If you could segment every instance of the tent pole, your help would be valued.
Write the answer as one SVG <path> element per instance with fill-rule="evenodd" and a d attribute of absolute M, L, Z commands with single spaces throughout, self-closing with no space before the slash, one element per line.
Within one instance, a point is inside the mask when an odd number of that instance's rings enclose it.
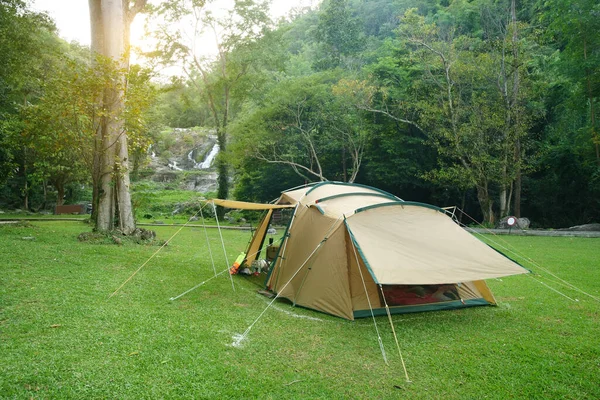
<path fill-rule="evenodd" d="M 294 208 L 294 212 L 284 235 L 283 249 L 280 256 L 279 253 L 274 261 L 272 272 L 277 264 L 277 259 L 281 260 L 279 265 L 278 270 L 283 268 L 283 264 L 285 260 L 285 256 L 289 237 L 289 233 L 292 228 L 295 218 L 297 214 L 297 211 L 300 206 L 300 203 Z M 280 275 L 278 272 L 275 281 L 275 285 L 272 285 L 272 287 L 277 287 Z"/>

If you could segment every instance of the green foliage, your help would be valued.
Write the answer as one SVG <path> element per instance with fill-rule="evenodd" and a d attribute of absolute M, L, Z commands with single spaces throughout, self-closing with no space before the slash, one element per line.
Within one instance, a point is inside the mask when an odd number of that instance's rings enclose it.
<path fill-rule="evenodd" d="M 600 93 L 598 3 L 592 0 L 573 1 L 561 0 L 516 2 L 515 21 L 511 21 L 511 1 L 379 0 L 326 0 L 313 10 L 298 10 L 291 20 L 272 23 L 264 1 L 240 1 L 220 16 L 209 12 L 204 1 L 178 0 L 156 5 L 151 16 L 162 20 L 156 56 L 164 63 L 177 60 L 185 63 L 188 75 L 161 86 L 152 83 L 153 74 L 134 65 L 128 75 L 126 125 L 132 149 L 133 179 L 138 181 L 148 175 L 148 146 L 164 161 L 183 146 L 195 148 L 195 135 L 176 137 L 163 126 L 213 128 L 223 151 L 216 162 L 220 175 L 220 197 L 228 196 L 230 166 L 235 167 L 235 197 L 250 200 L 271 200 L 282 189 L 315 179 L 350 180 L 380 187 L 406 199 L 445 205 L 458 203 L 487 221 L 512 211 L 506 206 L 522 181 L 522 213 L 540 226 L 579 224 L 598 220 L 599 177 L 598 98 Z M 3 205 L 22 206 L 27 199 L 33 208 L 54 202 L 57 187 L 85 181 L 90 161 L 94 117 L 103 114 L 95 100 L 99 87 L 111 77 L 108 62 L 96 76 L 89 71 L 88 50 L 59 41 L 47 16 L 30 12 L 25 1 L 9 0 L 0 3 L 0 188 Z M 210 58 L 200 53 L 175 21 L 197 17 L 198 36 L 215 26 L 221 52 Z"/>
<path fill-rule="evenodd" d="M 234 151 L 238 160 L 253 157 L 272 164 L 280 164 L 291 169 L 306 181 L 322 180 L 327 179 L 334 180 L 353 181 L 359 171 L 367 135 L 366 122 L 360 113 L 353 112 L 350 99 L 342 94 L 335 94 L 335 84 L 339 81 L 341 70 L 322 73 L 317 73 L 306 76 L 294 77 L 283 80 L 271 90 L 263 103 L 250 106 L 232 129 L 235 136 Z"/>
<path fill-rule="evenodd" d="M 583 144 L 587 150 L 586 161 L 595 163 L 600 166 L 600 133 L 598 113 L 600 106 L 600 39 L 596 33 L 600 28 L 600 6 L 596 1 L 586 0 L 575 2 L 560 0 L 553 0 L 539 4 L 539 20 L 548 27 L 546 34 L 552 42 L 557 42 L 560 55 L 554 59 L 554 66 L 560 73 L 558 82 L 552 82 L 558 85 L 564 85 L 560 106 L 566 111 L 555 117 L 560 127 L 565 127 L 572 140 Z"/>
<path fill-rule="evenodd" d="M 56 36 L 53 25 L 45 15 L 31 14 L 24 2 L 3 2 L 0 8 L 0 18 L 5 22 L 0 29 L 0 50 L 7 55 L 0 79 L 0 96 L 5 102 L 0 101 L 0 184 L 6 184 L 3 189 L 11 206 L 45 207 L 54 202 L 61 203 L 66 195 L 68 200 L 73 200 L 67 189 L 74 184 L 90 182 L 92 177 L 96 133 L 100 118 L 106 114 L 101 102 L 104 89 L 120 72 L 112 61 L 98 58 L 93 69 L 90 65 L 91 59 L 90 50 L 74 43 L 67 44 Z M 149 72 L 133 65 L 129 71 L 127 88 L 127 101 L 124 115 L 126 132 L 128 136 L 135 170 L 142 162 L 149 144 L 148 135 L 158 124 L 157 118 L 148 112 L 154 102 L 156 89 L 151 85 Z M 52 198 L 52 189 L 56 189 L 56 197 Z"/>
<path fill-rule="evenodd" d="M 17 0 L 7 0 L 0 3 L 0 71 L 0 185 L 4 185 L 11 176 L 23 174 L 24 155 L 19 136 L 23 128 L 23 122 L 19 117 L 20 108 L 35 100 L 40 91 L 40 85 L 47 70 L 52 68 L 48 62 L 54 54 L 57 44 L 53 37 L 54 25 L 45 14 L 39 14 L 30 11 L 25 2 Z"/>
<path fill-rule="evenodd" d="M 351 15 L 347 0 L 325 0 L 321 7 L 322 11 L 319 15 L 319 19 L 314 34 L 317 41 L 322 44 L 322 58 L 316 61 L 316 65 L 317 69 L 332 69 L 343 65 L 350 66 L 352 62 L 349 57 L 357 54 L 363 46 L 363 40 L 361 33 L 360 21 L 355 17 Z"/>

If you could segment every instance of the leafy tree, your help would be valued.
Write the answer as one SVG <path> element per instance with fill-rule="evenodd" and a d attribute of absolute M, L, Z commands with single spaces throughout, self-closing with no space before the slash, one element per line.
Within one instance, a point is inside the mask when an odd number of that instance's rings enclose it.
<path fill-rule="evenodd" d="M 220 18 L 204 8 L 205 1 L 182 1 L 163 3 L 157 12 L 165 19 L 157 35 L 162 47 L 157 53 L 167 62 L 178 61 L 183 66 L 190 83 L 194 85 L 210 111 L 222 155 L 217 157 L 218 185 L 218 197 L 227 198 L 229 190 L 229 172 L 228 163 L 223 154 L 227 152 L 228 130 L 234 111 L 235 100 L 241 100 L 252 85 L 249 77 L 254 66 L 260 62 L 260 56 L 266 54 L 258 50 L 261 44 L 259 39 L 263 37 L 271 24 L 266 3 L 248 0 L 235 2 L 233 7 Z M 207 30 L 211 30 L 217 55 L 213 58 L 203 54 L 197 44 L 207 34 Z M 188 32 L 173 23 L 187 18 L 193 28 Z"/>
<path fill-rule="evenodd" d="M 20 139 L 24 126 L 19 115 L 21 111 L 34 101 L 39 94 L 42 77 L 48 69 L 49 61 L 57 45 L 57 41 L 54 35 L 55 27 L 46 15 L 30 11 L 24 1 L 16 0 L 5 0 L 0 3 L 0 79 L 0 185 L 6 183 L 11 176 L 17 174 L 20 182 L 20 190 L 24 208 L 28 208 L 29 179 L 28 174 L 30 155 Z"/>
<path fill-rule="evenodd" d="M 42 94 L 36 103 L 23 109 L 22 116 L 25 126 L 23 132 L 23 140 L 32 158 L 33 176 L 46 187 L 46 181 L 53 185 L 57 191 L 57 205 L 62 205 L 66 186 L 72 182 L 83 182 L 89 180 L 90 164 L 86 165 L 86 160 L 92 160 L 93 126 L 91 117 L 95 108 L 95 96 L 101 89 L 96 79 L 90 79 L 91 75 L 88 66 L 71 59 L 62 59 L 60 63 L 56 63 L 52 74 L 44 81 Z"/>
<path fill-rule="evenodd" d="M 335 179 L 354 182 L 360 170 L 367 136 L 366 122 L 360 114 L 351 112 L 348 99 L 341 91 L 336 94 L 334 86 L 338 80 L 337 73 L 319 73 L 304 77 L 290 78 L 280 83 L 269 93 L 265 102 L 248 110 L 247 114 L 236 124 L 235 132 L 244 132 L 236 136 L 236 146 L 238 157 L 252 157 L 271 164 L 280 164 L 290 168 L 306 181 Z"/>
<path fill-rule="evenodd" d="M 595 155 L 595 161 L 600 167 L 600 131 L 598 127 L 598 105 L 600 94 L 600 39 L 597 33 L 600 29 L 600 4 L 593 0 L 583 0 L 575 2 L 563 0 L 552 0 L 541 3 L 539 13 L 541 21 L 547 24 L 549 29 L 548 33 L 552 35 L 552 39 L 558 42 L 561 53 L 559 64 L 565 76 L 572 82 L 573 88 L 569 95 L 578 99 L 568 100 L 576 115 L 587 114 L 587 120 L 578 127 L 578 134 L 584 135 L 593 147 Z"/>
<path fill-rule="evenodd" d="M 323 58 L 316 64 L 319 69 L 335 68 L 342 65 L 351 66 L 352 62 L 350 56 L 355 55 L 360 51 L 363 46 L 363 41 L 361 27 L 359 20 L 355 17 L 351 15 L 347 0 L 326 0 L 322 6 L 322 10 L 319 15 L 318 24 L 315 31 L 315 37 L 323 46 Z"/>
<path fill-rule="evenodd" d="M 507 213 L 507 188 L 511 187 L 521 163 L 520 152 L 515 149 L 531 122 L 523 113 L 523 98 L 518 91 L 520 87 L 518 76 L 510 72 L 508 56 L 511 39 L 507 26 L 503 26 L 500 34 L 484 42 L 480 37 L 460 33 L 459 27 L 450 19 L 443 19 L 438 23 L 428 22 L 413 9 L 405 13 L 398 31 L 401 41 L 398 47 L 390 46 L 390 56 L 384 56 L 372 70 L 384 85 L 380 91 L 364 86 L 364 90 L 354 90 L 358 95 L 357 107 L 387 116 L 394 120 L 414 127 L 427 135 L 439 157 L 439 167 L 424 175 L 439 185 L 447 185 L 466 190 L 475 186 L 484 219 L 491 223 L 494 219 L 493 198 L 497 189 L 500 193 L 502 215 Z M 391 86 L 391 82 L 406 82 L 399 90 Z"/>

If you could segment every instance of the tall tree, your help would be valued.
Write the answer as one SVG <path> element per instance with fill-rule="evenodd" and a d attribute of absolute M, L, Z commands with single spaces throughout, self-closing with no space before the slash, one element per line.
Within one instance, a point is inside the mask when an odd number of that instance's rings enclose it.
<path fill-rule="evenodd" d="M 235 1 L 233 8 L 225 11 L 223 15 L 219 16 L 206 9 L 204 0 L 181 0 L 163 3 L 158 13 L 164 16 L 164 21 L 157 35 L 161 45 L 160 55 L 167 62 L 179 62 L 184 68 L 190 83 L 194 85 L 208 106 L 216 132 L 221 154 L 227 150 L 229 127 L 234 111 L 234 101 L 241 102 L 251 85 L 247 79 L 253 67 L 260 63 L 260 52 L 256 51 L 259 45 L 258 40 L 263 37 L 271 26 L 271 22 L 268 16 L 268 3 L 254 0 Z M 229 191 L 229 167 L 226 158 L 221 155 L 216 159 L 218 175 L 218 197 L 227 198 Z M 212 36 L 215 53 L 212 57 L 205 47 L 198 45 Z M 189 24 L 179 24 L 182 20 L 189 21 Z"/>
<path fill-rule="evenodd" d="M 319 15 L 319 20 L 315 32 L 315 37 L 323 46 L 323 59 L 317 62 L 317 66 L 321 69 L 335 68 L 342 65 L 352 67 L 353 63 L 348 60 L 350 56 L 357 54 L 363 46 L 363 39 L 361 33 L 361 27 L 358 19 L 352 16 L 347 0 L 326 0 L 322 6 L 322 10 Z"/>
<path fill-rule="evenodd" d="M 501 70 L 506 67 L 506 58 L 502 56 L 500 64 L 496 65 L 495 59 L 487 52 L 479 39 L 468 35 L 462 35 L 454 24 L 440 25 L 427 22 L 413 10 L 408 10 L 399 29 L 413 60 L 418 62 L 415 66 L 423 71 L 422 80 L 415 81 L 420 92 L 419 111 L 419 120 L 440 155 L 440 167 L 429 174 L 429 178 L 452 183 L 460 187 L 475 187 L 484 219 L 488 223 L 494 223 L 494 190 L 496 185 L 500 186 L 502 192 L 512 180 L 507 176 L 514 163 L 514 139 L 512 128 L 512 92 L 508 92 L 508 73 Z M 506 211 L 506 198 L 502 204 Z M 500 94 L 495 87 L 500 86 Z M 503 111 L 498 113 L 499 105 Z"/>
<path fill-rule="evenodd" d="M 45 14 L 36 13 L 29 10 L 26 2 L 19 0 L 4 0 L 0 4 L 0 84 L 0 184 L 4 183 L 10 176 L 18 175 L 23 208 L 29 208 L 28 196 L 30 187 L 31 152 L 23 139 L 24 127 L 23 121 L 19 114 L 37 99 L 41 92 L 41 85 L 51 68 L 51 62 L 59 46 L 59 41 L 54 32 L 54 25 Z"/>
<path fill-rule="evenodd" d="M 267 93 L 267 100 L 259 105 L 252 105 L 234 127 L 237 158 L 251 157 L 270 164 L 281 165 L 289 168 L 306 181 L 340 180 L 354 183 L 358 175 L 361 167 L 367 135 L 367 123 L 363 114 L 352 109 L 350 105 L 351 101 L 347 94 L 343 80 L 338 87 L 338 75 L 330 72 L 322 72 L 303 77 L 285 79 Z"/>
<path fill-rule="evenodd" d="M 95 166 L 95 178 L 94 205 L 97 209 L 96 220 L 96 229 L 100 231 L 110 231 L 116 226 L 126 235 L 136 230 L 130 194 L 129 163 L 128 145 L 123 115 L 124 105 L 124 96 L 126 85 L 125 74 L 128 64 L 127 50 L 129 26 L 135 16 L 145 5 L 148 0 L 137 0 L 133 2 L 126 0 L 89 0 L 93 53 L 113 61 L 117 76 L 112 85 L 106 87 L 102 98 L 103 112 L 98 127 L 96 139 Z"/>
<path fill-rule="evenodd" d="M 581 129 L 587 137 L 586 139 L 593 149 L 596 163 L 600 168 L 600 131 L 598 119 L 598 112 L 600 92 L 600 37 L 597 33 L 600 29 L 600 4 L 594 0 L 581 0 L 577 1 L 561 0 L 551 0 L 540 3 L 539 18 L 548 25 L 552 39 L 558 43 L 562 51 L 560 62 L 566 77 L 573 82 L 572 96 L 580 97 L 583 101 L 571 101 L 571 104 L 576 107 L 572 111 L 578 114 L 584 109 L 587 115 L 587 122 Z"/>

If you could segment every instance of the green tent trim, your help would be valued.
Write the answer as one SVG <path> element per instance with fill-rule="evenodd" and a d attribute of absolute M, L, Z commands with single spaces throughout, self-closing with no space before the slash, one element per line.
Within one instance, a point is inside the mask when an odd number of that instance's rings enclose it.
<path fill-rule="evenodd" d="M 389 307 L 390 314 L 397 314 L 412 313 L 428 311 L 447 310 L 465 308 L 478 306 L 491 305 L 491 303 L 482 298 L 478 299 L 468 299 L 463 302 L 459 300 L 455 300 L 446 302 L 441 302 L 429 304 Z M 355 310 L 353 314 L 355 318 L 363 318 L 371 316 L 371 310 Z M 373 315 L 378 316 L 383 316 L 388 314 L 385 308 L 377 308 L 373 310 Z"/>

